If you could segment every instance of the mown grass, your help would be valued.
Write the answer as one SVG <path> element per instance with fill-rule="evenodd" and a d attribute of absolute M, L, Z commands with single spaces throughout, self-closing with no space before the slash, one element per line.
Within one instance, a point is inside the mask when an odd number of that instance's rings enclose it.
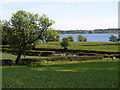
<path fill-rule="evenodd" d="M 5 88 L 117 88 L 118 86 L 118 60 L 104 59 L 104 60 L 84 61 L 53 61 L 55 62 L 50 61 L 46 62 L 48 61 L 41 62 L 39 65 L 19 66 L 7 66 L 1 67 L 2 69 L 2 87 Z M 72 42 L 68 48 L 69 49 L 85 50 L 106 51 L 117 52 L 118 50 L 118 45 L 115 45 L 115 43 L 105 42 Z M 40 48 L 44 48 L 61 49 L 60 43 L 58 42 L 51 42 L 47 43 L 40 43 L 35 47 Z M 14 55 L 6 53 L 2 53 L 2 59 L 9 59 L 14 60 L 16 59 L 16 55 Z M 25 58 L 47 58 L 49 57 L 33 56 L 25 56 L 27 57 L 22 56 L 23 60 Z M 1 56 L 1 52 L 0 54 Z"/>
<path fill-rule="evenodd" d="M 12 54 L 6 53 L 0 53 L 1 56 L 2 54 L 2 59 L 10 59 L 14 61 L 16 60 L 17 56 Z M 28 59 L 33 58 L 31 59 L 38 58 L 47 58 L 49 57 L 36 56 L 26 56 L 22 55 L 21 58 L 22 59 Z"/>
<path fill-rule="evenodd" d="M 88 50 L 101 51 L 116 52 L 118 52 L 118 47 L 117 43 L 109 42 L 71 42 L 69 47 L 68 48 L 68 49 L 79 50 Z M 41 43 L 37 43 L 39 44 L 35 47 L 38 48 L 43 48 L 58 49 L 62 49 L 62 47 L 61 47 L 59 42 L 49 42 L 45 43 L 39 42 Z"/>
<path fill-rule="evenodd" d="M 118 86 L 118 61 L 106 60 L 102 60 L 104 61 L 97 60 L 99 61 L 93 61 L 79 62 L 75 62 L 67 64 L 63 63 L 65 64 L 60 63 L 59 65 L 59 61 L 56 61 L 56 63 L 53 63 L 49 65 L 46 65 L 45 63 L 37 67 L 27 66 L 8 66 L 2 67 L 2 76 L 3 74 L 2 80 L 2 84 L 3 88 L 117 88 Z M 50 61 L 49 63 L 51 63 Z"/>

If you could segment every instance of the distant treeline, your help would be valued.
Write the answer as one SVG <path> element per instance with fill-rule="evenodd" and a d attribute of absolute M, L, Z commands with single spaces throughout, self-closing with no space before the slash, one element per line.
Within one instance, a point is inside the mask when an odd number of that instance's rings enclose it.
<path fill-rule="evenodd" d="M 58 33 L 65 34 L 103 34 L 107 33 L 105 34 L 110 33 L 119 33 L 120 31 L 120 29 L 114 28 L 116 29 L 102 29 L 88 30 L 66 30 L 68 31 L 64 30 L 58 30 L 57 29 Z"/>

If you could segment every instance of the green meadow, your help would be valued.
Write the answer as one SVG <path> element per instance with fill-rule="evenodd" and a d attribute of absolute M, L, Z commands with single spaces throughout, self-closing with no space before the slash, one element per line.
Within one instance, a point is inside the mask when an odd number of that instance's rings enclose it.
<path fill-rule="evenodd" d="M 12 66 L 5 66 L 1 67 L 2 69 L 2 87 L 5 88 L 117 88 L 118 86 L 118 64 L 119 60 L 117 59 L 113 60 L 110 58 L 103 58 L 105 59 L 98 60 L 78 61 L 63 61 L 59 60 L 55 61 L 43 61 L 38 63 L 34 65 L 24 65 L 20 66 L 16 65 Z M 102 42 L 72 42 L 68 48 L 68 49 L 79 50 L 84 50 L 103 51 L 114 52 L 118 52 L 118 46 L 116 43 Z M 37 44 L 36 48 L 63 49 L 59 46 L 61 45 L 57 42 L 51 42 L 47 43 L 41 43 Z M 14 62 L 17 56 L 10 53 L 7 53 L 5 52 L 0 54 L 2 54 L 2 59 L 12 59 Z M 45 57 L 47 56 L 24 56 L 22 55 L 21 59 L 33 59 L 33 58 L 37 59 L 41 58 L 43 59 L 51 57 L 51 56 Z"/>
<path fill-rule="evenodd" d="M 56 63 L 49 64 L 52 62 L 42 63 L 41 65 L 37 66 L 7 66 L 2 68 L 2 73 L 3 77 L 2 78 L 2 82 L 3 88 L 117 88 L 118 86 L 118 61 L 106 60 L 97 60 L 99 61 L 94 61 L 78 62 L 74 62 L 68 63 L 70 62 L 63 63 L 59 61 L 56 61 Z"/>
<path fill-rule="evenodd" d="M 70 42 L 70 46 L 68 46 L 68 49 L 79 50 L 86 50 L 101 51 L 114 52 L 118 52 L 118 43 L 108 42 Z M 40 42 L 42 43 L 37 44 L 36 48 L 43 48 L 58 49 L 62 49 L 62 47 L 61 47 L 59 42 L 50 42 L 44 43 Z"/>

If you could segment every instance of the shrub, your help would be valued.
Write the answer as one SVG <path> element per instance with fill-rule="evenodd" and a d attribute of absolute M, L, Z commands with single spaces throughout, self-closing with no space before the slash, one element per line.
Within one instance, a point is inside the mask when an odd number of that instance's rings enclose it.
<path fill-rule="evenodd" d="M 49 61 L 55 61 L 59 60 L 64 61 L 80 61 L 93 60 L 103 59 L 105 57 L 101 56 L 56 56 L 52 57 L 46 60 Z"/>
<path fill-rule="evenodd" d="M 40 59 L 21 59 L 19 64 L 22 65 L 29 65 L 34 64 L 41 61 Z"/>
<path fill-rule="evenodd" d="M 68 37 L 70 40 L 70 42 L 74 42 L 74 40 L 72 36 L 68 36 Z"/>
<path fill-rule="evenodd" d="M 112 34 L 109 38 L 109 41 L 113 42 L 117 42 L 117 37 L 113 35 Z"/>
<path fill-rule="evenodd" d="M 95 53 L 88 53 L 78 52 L 77 55 L 82 56 L 86 56 L 84 55 L 89 56 L 95 56 L 97 54 Z"/>
<path fill-rule="evenodd" d="M 14 61 L 9 59 L 3 59 L 5 60 L 0 60 L 0 64 L 2 61 L 2 66 L 10 66 L 14 64 Z"/>
<path fill-rule="evenodd" d="M 78 41 L 81 42 L 85 39 L 84 38 L 83 36 L 79 34 L 78 37 Z"/>
<path fill-rule="evenodd" d="M 78 37 L 78 41 L 81 42 L 87 42 L 87 38 L 82 36 L 82 35 L 79 34 Z"/>
<path fill-rule="evenodd" d="M 49 56 L 53 55 L 53 52 L 49 52 L 51 51 L 47 52 L 41 52 L 41 56 Z"/>
<path fill-rule="evenodd" d="M 62 42 L 60 43 L 62 47 L 66 50 L 67 50 L 67 49 L 70 44 L 70 39 L 68 37 L 64 37 L 62 40 Z"/>
<path fill-rule="evenodd" d="M 86 42 L 87 42 L 87 38 L 85 37 L 83 41 Z"/>
<path fill-rule="evenodd" d="M 120 54 L 115 54 L 115 57 L 120 59 Z"/>

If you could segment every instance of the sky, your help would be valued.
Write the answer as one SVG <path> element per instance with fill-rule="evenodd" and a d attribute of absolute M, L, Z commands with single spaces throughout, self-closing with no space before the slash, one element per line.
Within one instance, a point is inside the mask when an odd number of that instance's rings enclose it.
<path fill-rule="evenodd" d="M 102 29 L 113 28 L 117 28 L 118 26 L 118 0 L 0 0 L 0 19 L 3 20 L 9 20 L 12 15 L 12 13 L 16 13 L 19 10 L 23 10 L 28 11 L 35 14 L 39 14 L 40 15 L 45 14 L 51 19 L 55 21 L 55 24 L 51 27 L 57 30 L 87 30 Z"/>

